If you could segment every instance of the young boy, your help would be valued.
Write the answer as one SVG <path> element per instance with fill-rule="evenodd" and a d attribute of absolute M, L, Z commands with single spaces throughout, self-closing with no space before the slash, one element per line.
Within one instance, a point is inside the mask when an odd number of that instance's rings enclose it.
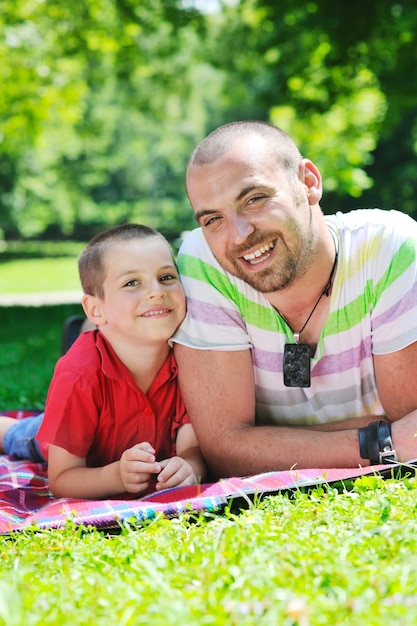
<path fill-rule="evenodd" d="M 185 298 L 169 244 L 160 233 L 143 225 L 127 224 L 103 232 L 91 240 L 79 258 L 79 272 L 84 294 L 81 304 L 88 319 L 97 329 L 82 333 L 67 353 L 57 362 L 47 397 L 44 416 L 23 419 L 16 423 L 5 417 L 0 425 L 0 449 L 11 455 L 22 443 L 19 429 L 26 438 L 28 427 L 36 432 L 29 434 L 29 449 L 33 447 L 32 461 L 47 459 L 50 490 L 57 497 L 99 499 L 123 494 L 142 495 L 152 490 L 193 484 L 204 478 L 205 466 L 179 391 L 176 363 L 168 341 L 185 316 Z M 34 435 L 38 445 L 33 445 Z"/>

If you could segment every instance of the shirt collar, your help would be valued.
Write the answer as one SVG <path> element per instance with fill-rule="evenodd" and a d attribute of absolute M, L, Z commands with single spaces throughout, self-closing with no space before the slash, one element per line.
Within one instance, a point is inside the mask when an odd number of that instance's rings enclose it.
<path fill-rule="evenodd" d="M 95 345 L 100 355 L 102 368 L 106 377 L 118 380 L 123 380 L 131 382 L 133 379 L 131 374 L 127 367 L 120 360 L 113 349 L 110 343 L 99 330 L 95 330 Z M 156 382 L 160 385 L 168 380 L 176 378 L 178 373 L 178 369 L 172 348 L 167 358 L 160 369 L 152 385 Z"/>

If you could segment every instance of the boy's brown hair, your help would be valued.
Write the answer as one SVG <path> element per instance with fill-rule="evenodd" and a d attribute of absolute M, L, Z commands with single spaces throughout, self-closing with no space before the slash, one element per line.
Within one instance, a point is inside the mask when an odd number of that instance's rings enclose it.
<path fill-rule="evenodd" d="M 151 237 L 159 237 L 170 247 L 169 243 L 161 233 L 150 227 L 144 225 L 132 223 L 134 224 L 125 224 L 111 228 L 100 233 L 93 237 L 84 249 L 81 254 L 78 261 L 78 266 L 80 279 L 84 293 L 102 298 L 104 297 L 103 286 L 106 274 L 106 268 L 103 260 L 105 251 L 111 246 L 118 243 L 135 239 L 143 239 Z"/>

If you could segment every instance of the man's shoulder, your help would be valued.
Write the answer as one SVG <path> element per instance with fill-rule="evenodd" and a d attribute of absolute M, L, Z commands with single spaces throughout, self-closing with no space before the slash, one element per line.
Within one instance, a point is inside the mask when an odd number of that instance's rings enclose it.
<path fill-rule="evenodd" d="M 202 232 L 201 228 L 197 228 L 187 234 L 184 238 L 178 254 L 177 263 L 178 269 L 182 278 L 188 277 L 195 278 L 211 284 L 214 279 L 213 274 L 220 276 L 225 274 L 225 272 L 218 263 L 213 254 Z"/>
<path fill-rule="evenodd" d="M 183 255 L 189 255 L 196 256 L 201 254 L 205 251 L 209 251 L 210 250 L 203 234 L 202 229 L 199 227 L 193 230 L 184 232 L 182 236 L 182 242 L 179 249 L 178 256 L 179 260 Z"/>
<path fill-rule="evenodd" d="M 417 222 L 409 215 L 403 212 L 393 209 L 387 210 L 376 208 L 361 208 L 343 212 L 338 212 L 334 214 L 325 216 L 325 221 L 330 225 L 342 228 L 347 228 L 351 230 L 357 230 L 363 228 L 380 228 L 409 229 L 417 231 Z"/>

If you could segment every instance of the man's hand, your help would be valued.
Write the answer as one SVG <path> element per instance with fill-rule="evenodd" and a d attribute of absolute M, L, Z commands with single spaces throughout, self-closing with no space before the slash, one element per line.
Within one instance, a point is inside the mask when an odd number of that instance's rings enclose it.
<path fill-rule="evenodd" d="M 160 490 L 180 486 L 186 486 L 196 484 L 197 480 L 191 465 L 183 458 L 177 456 L 161 461 L 160 464 L 162 470 L 157 477 L 156 490 Z"/>
<path fill-rule="evenodd" d="M 125 451 L 121 456 L 119 468 L 121 482 L 125 491 L 129 493 L 137 494 L 143 492 L 149 485 L 151 476 L 160 474 L 163 464 L 155 461 L 155 451 L 151 445 L 147 442 L 142 442 Z"/>

